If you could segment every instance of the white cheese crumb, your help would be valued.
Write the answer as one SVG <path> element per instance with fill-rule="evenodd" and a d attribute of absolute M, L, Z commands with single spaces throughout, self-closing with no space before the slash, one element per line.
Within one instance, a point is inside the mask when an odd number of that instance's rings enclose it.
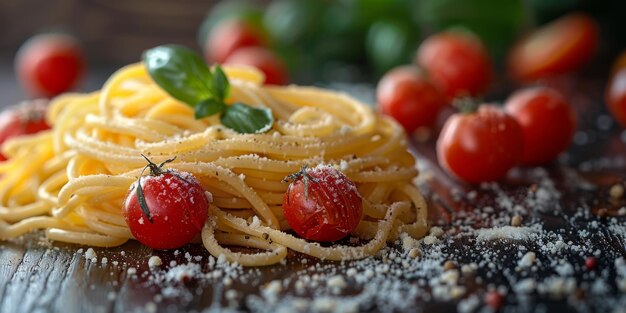
<path fill-rule="evenodd" d="M 135 275 L 137 272 L 136 268 L 132 267 L 129 267 L 127 270 L 127 274 L 130 275 Z"/>
<path fill-rule="evenodd" d="M 110 291 L 109 293 L 108 291 L 107 298 L 110 302 L 111 301 L 115 300 L 116 296 L 116 293 L 114 291 Z"/>
<path fill-rule="evenodd" d="M 456 270 L 448 270 L 441 274 L 440 279 L 441 282 L 451 285 L 453 285 L 457 283 L 459 278 L 459 272 Z"/>
<path fill-rule="evenodd" d="M 480 229 L 476 231 L 477 237 L 476 236 L 477 241 L 485 241 L 497 239 L 529 240 L 531 235 L 536 231 L 528 227 L 522 227 L 504 226 L 502 227 L 486 228 Z"/>
<path fill-rule="evenodd" d="M 466 299 L 460 300 L 457 306 L 457 311 L 461 313 L 469 313 L 473 312 L 477 309 L 480 304 L 480 300 L 477 296 L 473 295 Z"/>
<path fill-rule="evenodd" d="M 232 301 L 236 300 L 237 296 L 238 296 L 238 292 L 237 291 L 233 289 L 230 289 L 225 292 L 225 298 L 230 301 Z"/>
<path fill-rule="evenodd" d="M 624 189 L 623 185 L 619 184 L 615 184 L 610 188 L 609 193 L 612 199 L 617 199 L 621 198 L 624 194 Z"/>
<path fill-rule="evenodd" d="M 520 260 L 517 264 L 521 267 L 528 267 L 532 266 L 536 259 L 536 256 L 534 252 L 527 252 Z"/>
<path fill-rule="evenodd" d="M 208 203 L 212 203 L 213 201 L 213 196 L 211 192 L 205 191 L 205 195 L 208 202 Z"/>
<path fill-rule="evenodd" d="M 233 283 L 233 282 L 232 278 L 228 277 L 227 277 L 222 280 L 224 281 L 222 281 L 225 286 L 227 286 L 227 287 L 232 285 Z"/>
<path fill-rule="evenodd" d="M 147 302 L 144 307 L 145 308 L 145 312 L 149 313 L 153 313 L 157 312 L 157 307 L 155 303 L 153 302 Z"/>
<path fill-rule="evenodd" d="M 344 279 L 341 275 L 337 275 L 328 279 L 327 284 L 329 287 L 342 289 L 346 287 L 346 283 Z"/>
<path fill-rule="evenodd" d="M 357 274 L 357 270 L 355 268 L 351 268 L 347 270 L 346 275 L 349 277 L 353 277 Z"/>
<path fill-rule="evenodd" d="M 431 235 L 430 235 L 423 237 L 423 243 L 429 245 L 435 244 L 441 241 L 436 237 Z"/>
<path fill-rule="evenodd" d="M 430 230 L 430 235 L 431 235 L 438 238 L 442 236 L 444 233 L 444 231 L 439 227 L 432 227 Z"/>
<path fill-rule="evenodd" d="M 526 278 L 517 282 L 513 287 L 514 291 L 518 293 L 522 293 L 526 294 L 531 293 L 535 290 L 537 285 L 535 279 L 533 278 Z"/>
<path fill-rule="evenodd" d="M 97 255 L 95 251 L 91 248 L 89 248 L 85 253 L 85 258 L 89 260 L 94 260 L 92 259 L 97 258 Z"/>
<path fill-rule="evenodd" d="M 161 265 L 162 265 L 162 261 L 160 257 L 158 256 L 151 256 L 148 261 L 148 264 L 150 268 L 157 267 Z"/>
<path fill-rule="evenodd" d="M 108 258 L 107 257 L 103 257 L 101 260 L 102 265 L 103 264 L 107 264 L 108 262 Z"/>
<path fill-rule="evenodd" d="M 255 215 L 252 219 L 252 223 L 249 225 L 252 227 L 259 227 L 261 224 L 261 222 L 259 218 Z"/>
<path fill-rule="evenodd" d="M 276 280 L 273 280 L 264 287 L 261 292 L 264 298 L 271 302 L 276 302 L 277 299 L 279 294 L 282 290 L 282 286 L 280 281 Z"/>

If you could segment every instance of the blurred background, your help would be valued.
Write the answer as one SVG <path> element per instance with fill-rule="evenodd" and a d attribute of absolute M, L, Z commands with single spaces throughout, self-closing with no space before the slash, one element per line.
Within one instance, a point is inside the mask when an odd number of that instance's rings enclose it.
<path fill-rule="evenodd" d="M 209 61 L 226 61 L 210 45 L 211 32 L 228 21 L 236 20 L 252 31 L 255 43 L 243 44 L 264 46 L 284 65 L 287 76 L 278 78 L 281 83 L 289 82 L 315 84 L 332 81 L 376 83 L 380 76 L 395 66 L 412 62 L 417 46 L 429 35 L 448 28 L 463 28 L 476 34 L 488 49 L 496 69 L 496 82 L 508 80 L 503 71 L 507 53 L 514 43 L 537 27 L 573 11 L 585 12 L 595 19 L 601 36 L 595 58 L 581 70 L 606 76 L 611 62 L 626 44 L 626 32 L 621 31 L 626 5 L 625 1 L 555 0 L 551 1 L 531 0 L 278 0 L 271 1 L 143 0 L 110 1 L 104 0 L 0 0 L 0 92 L 3 96 L 3 104 L 12 103 L 32 96 L 17 83 L 14 61 L 19 48 L 34 35 L 51 32 L 70 34 L 82 47 L 86 61 L 85 74 L 77 88 L 81 90 L 96 90 L 114 70 L 125 64 L 139 61 L 142 51 L 160 44 L 171 43 L 183 44 L 203 53 Z"/>

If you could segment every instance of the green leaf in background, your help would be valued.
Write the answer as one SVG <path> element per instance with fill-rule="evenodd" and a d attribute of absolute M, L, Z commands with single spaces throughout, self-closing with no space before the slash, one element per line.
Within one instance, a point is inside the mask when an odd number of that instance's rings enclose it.
<path fill-rule="evenodd" d="M 526 17 L 526 12 L 522 0 L 423 0 L 418 2 L 417 11 L 417 19 L 420 23 L 434 31 L 439 31 L 456 26 L 465 27 L 480 37 L 496 59 L 503 57 L 511 43 L 516 39 Z"/>
<path fill-rule="evenodd" d="M 392 68 L 402 64 L 410 63 L 420 37 L 419 29 L 406 21 L 390 19 L 386 20 L 381 20 L 373 23 L 369 29 L 366 40 L 366 53 L 369 61 L 374 67 L 378 75 L 382 75 Z"/>
<path fill-rule="evenodd" d="M 269 34 L 279 45 L 286 46 L 295 44 L 314 35 L 321 27 L 320 19 L 324 8 L 325 1 L 319 0 L 275 0 L 270 3 L 266 10 L 263 21 Z"/>
<path fill-rule="evenodd" d="M 194 107 L 195 117 L 196 119 L 200 119 L 206 117 L 223 112 L 226 108 L 226 104 L 222 101 L 214 98 L 210 98 L 204 100 L 200 102 Z"/>
<path fill-rule="evenodd" d="M 198 31 L 197 38 L 199 47 L 204 48 L 207 39 L 211 31 L 215 26 L 223 21 L 233 19 L 239 19 L 248 22 L 263 34 L 262 25 L 263 9 L 259 4 L 252 1 L 241 0 L 218 1 L 207 14 Z"/>
<path fill-rule="evenodd" d="M 274 121 L 271 110 L 267 108 L 260 108 L 252 107 L 238 102 L 233 104 L 226 109 L 221 117 L 221 121 L 223 125 L 240 133 L 262 133 L 271 129 Z"/>
<path fill-rule="evenodd" d="M 149 74 L 156 83 L 173 97 L 193 107 L 202 101 L 209 98 L 214 98 L 212 82 L 213 77 L 202 58 L 193 51 L 182 46 L 174 45 L 163 45 L 147 50 L 143 56 L 143 60 Z"/>

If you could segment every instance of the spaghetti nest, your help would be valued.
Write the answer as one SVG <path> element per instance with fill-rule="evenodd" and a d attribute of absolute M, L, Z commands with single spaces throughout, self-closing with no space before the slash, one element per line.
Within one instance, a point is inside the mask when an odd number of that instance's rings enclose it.
<path fill-rule="evenodd" d="M 204 188 L 214 196 L 209 208 L 209 218 L 202 232 L 202 242 L 211 254 L 248 266 L 274 264 L 284 259 L 290 249 L 322 259 L 343 260 L 362 258 L 373 254 L 403 233 L 419 239 L 427 232 L 427 210 L 425 202 L 413 181 L 418 176 L 414 158 L 407 150 L 405 135 L 398 124 L 373 112 L 370 108 L 343 94 L 317 88 L 264 86 L 262 75 L 252 69 L 232 67 L 225 70 L 232 86 L 227 103 L 238 101 L 271 109 L 276 121 L 269 132 L 262 134 L 240 134 L 221 125 L 217 116 L 196 120 L 192 108 L 172 98 L 152 81 L 142 64 L 134 64 L 121 69 L 108 80 L 101 91 L 88 94 L 67 94 L 53 100 L 47 115 L 52 130 L 6 142 L 2 150 L 10 159 L 0 165 L 0 239 L 13 238 L 36 229 L 43 229 L 50 240 L 105 247 L 120 245 L 133 238 L 122 214 L 123 203 L 130 186 L 136 180 L 145 161 L 141 154 L 148 155 L 157 163 L 176 155 L 176 160 L 169 167 L 194 174 Z M 363 217 L 353 235 L 362 239 L 362 246 L 322 246 L 288 234 L 289 226 L 284 219 L 281 204 L 288 185 L 282 181 L 288 174 L 296 172 L 305 165 L 329 164 L 335 166 L 354 182 L 363 198 Z M 248 253 L 230 251 L 228 246 L 257 248 Z"/>

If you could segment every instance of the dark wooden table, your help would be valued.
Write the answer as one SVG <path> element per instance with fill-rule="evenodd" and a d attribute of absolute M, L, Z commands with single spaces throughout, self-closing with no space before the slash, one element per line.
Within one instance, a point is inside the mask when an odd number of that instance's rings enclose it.
<path fill-rule="evenodd" d="M 503 183 L 468 187 L 451 179 L 436 165 L 433 141 L 412 144 L 421 165 L 420 184 L 430 203 L 431 222 L 441 227 L 445 234 L 435 234 L 417 244 L 422 255 L 414 259 L 400 241 L 386 249 L 374 258 L 352 262 L 323 262 L 292 253 L 287 264 L 249 269 L 218 262 L 197 243 L 175 251 L 153 251 L 133 241 L 117 248 L 95 249 L 96 257 L 92 260 L 85 258 L 87 247 L 46 242 L 38 232 L 13 241 L 0 242 L 0 312 L 214 312 L 218 311 L 291 312 L 301 311 L 480 312 L 489 310 L 496 290 L 502 297 L 501 310 L 507 312 L 568 312 L 593 311 L 622 312 L 626 306 L 626 289 L 620 291 L 622 279 L 626 284 L 626 267 L 620 267 L 619 259 L 626 257 L 626 216 L 620 216 L 620 210 L 626 203 L 623 197 L 611 198 L 609 190 L 616 184 L 623 184 L 626 177 L 626 146 L 618 129 L 607 122 L 599 101 L 589 101 L 575 106 L 583 117 L 577 138 L 569 153 L 558 162 L 541 168 L 516 169 Z M 516 213 L 524 218 L 522 227 L 514 231 L 521 236 L 475 231 L 480 228 L 505 227 Z M 5 68 L 0 77 L 4 104 L 21 98 Z M 532 251 L 537 259 L 526 268 L 523 264 L 523 256 Z M 164 265 L 150 268 L 147 260 L 156 254 Z M 586 258 L 595 256 L 596 266 L 585 266 Z"/>

